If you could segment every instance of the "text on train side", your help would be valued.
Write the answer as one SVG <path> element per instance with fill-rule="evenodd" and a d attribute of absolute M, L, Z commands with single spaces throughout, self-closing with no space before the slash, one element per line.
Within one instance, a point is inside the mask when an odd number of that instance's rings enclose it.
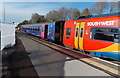
<path fill-rule="evenodd" d="M 103 22 L 89 22 L 88 21 L 87 26 L 109 26 L 114 25 L 115 21 L 105 21 Z"/>

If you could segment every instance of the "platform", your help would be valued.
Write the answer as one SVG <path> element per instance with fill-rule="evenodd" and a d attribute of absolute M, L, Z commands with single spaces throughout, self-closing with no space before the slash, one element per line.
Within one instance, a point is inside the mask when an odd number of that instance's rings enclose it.
<path fill-rule="evenodd" d="M 105 76 L 110 77 L 110 75 L 106 73 L 105 72 L 92 67 L 84 63 L 73 58 L 69 57 L 68 56 L 50 48 L 37 42 L 27 38 L 26 37 L 19 34 L 18 36 L 17 34 L 17 44 L 13 47 L 9 49 L 11 49 L 14 51 L 7 57 L 7 61 L 8 61 L 6 65 L 8 66 L 8 70 L 6 76 L 33 76 L 37 77 L 42 76 L 98 76 L 96 77 L 101 76 L 101 77 Z M 7 53 L 9 53 L 9 51 L 12 51 L 6 49 Z"/>

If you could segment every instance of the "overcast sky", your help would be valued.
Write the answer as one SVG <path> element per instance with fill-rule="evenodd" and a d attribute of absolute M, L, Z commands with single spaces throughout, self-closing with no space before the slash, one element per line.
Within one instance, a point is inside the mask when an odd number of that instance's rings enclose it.
<path fill-rule="evenodd" d="M 32 14 L 35 13 L 37 13 L 41 15 L 46 15 L 49 11 L 56 10 L 60 9 L 61 7 L 70 8 L 78 8 L 80 11 L 81 12 L 86 8 L 91 8 L 96 1 L 97 1 L 99 0 L 63 0 L 65 1 L 67 2 L 61 2 L 62 0 L 29 0 L 29 3 L 28 0 L 0 0 L 1 1 L 0 3 L 0 20 L 4 21 L 3 20 L 3 12 L 4 14 L 3 7 L 3 3 L 2 1 L 5 1 L 5 15 L 6 19 L 5 17 L 6 22 L 11 23 L 14 21 L 14 22 L 19 23 L 23 21 L 24 20 L 28 20 L 30 19 Z M 100 0 L 103 1 L 105 0 Z M 32 2 L 33 1 L 35 2 Z M 82 2 L 83 1 L 85 2 Z M 91 1 L 93 2 L 90 2 Z"/>

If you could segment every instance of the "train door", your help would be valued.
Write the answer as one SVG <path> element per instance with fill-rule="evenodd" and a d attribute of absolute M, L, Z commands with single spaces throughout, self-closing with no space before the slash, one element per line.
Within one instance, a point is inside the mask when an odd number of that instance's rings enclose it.
<path fill-rule="evenodd" d="M 77 48 L 83 50 L 84 49 L 83 46 L 84 34 L 84 32 L 85 22 L 78 22 L 76 23 L 75 36 L 74 42 L 75 48 Z"/>
<path fill-rule="evenodd" d="M 75 37 L 74 42 L 75 48 L 79 48 L 79 43 L 78 45 L 79 41 L 79 36 L 78 38 L 79 34 L 79 27 L 80 23 L 78 23 L 80 22 L 76 23 L 75 33 Z"/>

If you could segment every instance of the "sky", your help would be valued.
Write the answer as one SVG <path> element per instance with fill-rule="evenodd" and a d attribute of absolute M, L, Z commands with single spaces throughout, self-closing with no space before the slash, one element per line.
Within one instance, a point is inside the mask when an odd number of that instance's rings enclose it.
<path fill-rule="evenodd" d="M 48 0 L 41 0 L 37 1 L 39 0 L 34 0 L 34 2 L 31 1 L 33 0 L 29 0 L 29 2 L 26 0 L 19 0 L 19 3 L 18 0 L 2 0 L 5 1 L 5 22 L 8 23 L 13 23 L 11 22 L 19 23 L 25 20 L 30 20 L 31 17 L 33 13 L 37 13 L 41 15 L 45 15 L 50 11 L 54 10 L 58 10 L 62 7 L 69 8 L 78 8 L 80 11 L 81 12 L 86 8 L 90 8 L 94 5 L 97 0 L 84 0 L 84 3 L 83 1 L 82 3 L 83 0 L 81 1 L 81 0 L 77 1 L 79 0 L 63 0 L 66 2 L 61 2 L 61 0 L 50 0 L 52 1 Z M 0 5 L 0 21 L 4 22 L 3 21 L 4 13 L 3 6 L 4 8 L 3 4 L 4 4 L 1 0 Z M 92 1 L 94 2 L 89 2 Z M 78 2 L 80 1 L 82 2 Z"/>
<path fill-rule="evenodd" d="M 62 7 L 69 8 L 78 8 L 80 11 L 80 13 L 83 9 L 92 7 L 95 2 L 6 2 L 5 5 L 5 21 L 8 23 L 12 23 L 13 21 L 17 23 L 19 23 L 25 20 L 29 20 L 31 17 L 33 13 L 37 13 L 41 15 L 45 15 L 50 11 L 54 10 L 58 10 Z M 3 7 L 3 3 L 0 3 L 0 9 L 1 7 L 0 12 L 1 16 L 0 14 L 0 18 L 3 22 L 3 17 L 4 17 L 3 13 L 4 13 Z"/>

